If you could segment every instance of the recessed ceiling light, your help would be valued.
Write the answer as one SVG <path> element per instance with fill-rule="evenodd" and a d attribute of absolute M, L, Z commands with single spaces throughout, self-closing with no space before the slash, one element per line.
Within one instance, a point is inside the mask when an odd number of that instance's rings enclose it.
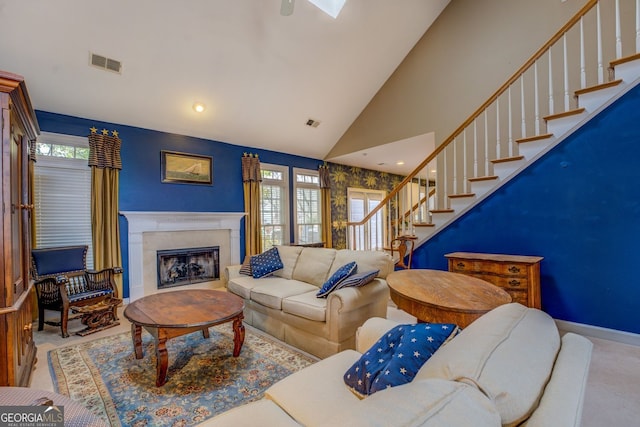
<path fill-rule="evenodd" d="M 195 103 L 193 106 L 193 110 L 196 112 L 200 113 L 204 112 L 205 108 L 206 108 L 204 104 L 200 103 Z"/>
<path fill-rule="evenodd" d="M 406 163 L 403 161 L 398 161 L 397 160 L 396 165 L 403 165 Z"/>

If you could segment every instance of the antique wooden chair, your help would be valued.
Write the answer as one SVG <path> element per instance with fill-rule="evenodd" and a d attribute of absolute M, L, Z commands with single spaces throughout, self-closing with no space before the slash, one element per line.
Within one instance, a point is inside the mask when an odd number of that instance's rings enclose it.
<path fill-rule="evenodd" d="M 403 235 L 397 237 L 391 241 L 390 252 L 396 267 L 404 269 L 411 269 L 412 257 L 416 236 Z M 405 264 L 405 258 L 407 258 L 407 262 Z"/>
<path fill-rule="evenodd" d="M 57 247 L 42 249 L 33 249 L 31 255 L 31 274 L 34 279 L 38 303 L 38 330 L 42 331 L 45 323 L 61 327 L 61 333 L 63 337 L 68 337 L 67 326 L 68 320 L 82 317 L 89 333 L 116 325 L 117 315 L 117 305 L 121 302 L 118 298 L 114 275 L 123 272 L 120 267 L 107 268 L 99 271 L 86 270 L 86 258 L 88 246 L 77 246 Z M 45 310 L 52 310 L 61 312 L 60 321 L 46 321 L 44 315 Z M 82 316 L 69 317 L 70 308 L 77 313 L 82 313 Z"/>

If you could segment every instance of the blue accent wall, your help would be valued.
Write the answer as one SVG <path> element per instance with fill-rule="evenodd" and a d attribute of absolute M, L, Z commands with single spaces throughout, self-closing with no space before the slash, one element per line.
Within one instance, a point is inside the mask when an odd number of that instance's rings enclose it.
<path fill-rule="evenodd" d="M 637 86 L 520 174 L 414 252 L 413 267 L 447 270 L 446 253 L 462 251 L 544 256 L 541 266 L 542 309 L 558 319 L 636 333 L 640 333 L 640 141 L 640 86 Z"/>
<path fill-rule="evenodd" d="M 37 118 L 42 131 L 78 136 L 87 136 L 94 125 L 97 129 L 117 130 L 122 141 L 121 155 L 123 166 L 120 176 L 119 209 L 123 211 L 175 211 L 198 212 L 244 212 L 244 205 L 241 166 L 241 157 L 244 152 L 257 153 L 261 162 L 289 166 L 291 187 L 293 182 L 292 167 L 315 170 L 322 164 L 321 160 L 234 145 L 226 143 L 105 122 L 41 111 L 36 111 Z M 161 183 L 161 150 L 165 150 L 204 155 L 213 157 L 213 185 L 201 185 L 166 183 Z M 125 218 L 121 216 L 120 220 L 124 275 L 124 298 L 128 297 L 128 252 L 127 223 Z M 241 243 L 240 259 L 244 258 L 244 244 Z M 241 242 L 244 242 L 244 230 L 241 226 Z M 291 211 L 290 218 L 294 218 Z"/>

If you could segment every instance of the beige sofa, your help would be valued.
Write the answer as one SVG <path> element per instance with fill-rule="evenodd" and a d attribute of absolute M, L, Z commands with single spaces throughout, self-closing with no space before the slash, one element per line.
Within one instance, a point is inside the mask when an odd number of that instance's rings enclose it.
<path fill-rule="evenodd" d="M 204 422 L 202 426 L 219 427 L 232 426 L 237 427 L 258 425 L 267 426 L 460 426 L 513 426 L 546 427 L 551 426 L 576 427 L 580 425 L 586 381 L 591 357 L 592 343 L 585 338 L 570 332 L 561 337 L 552 318 L 542 311 L 512 303 L 498 307 L 475 321 L 447 344 L 441 347 L 421 368 L 412 382 L 377 392 L 361 400 L 346 387 L 342 377 L 350 366 L 388 330 L 397 323 L 379 318 L 368 320 L 359 330 L 356 350 L 347 350 L 316 363 L 280 381 L 267 390 L 263 399 L 228 411 Z"/>
<path fill-rule="evenodd" d="M 323 358 L 343 350 L 355 348 L 356 329 L 371 317 L 386 317 L 389 292 L 385 278 L 393 269 L 393 261 L 387 253 L 375 251 L 360 251 L 290 246 L 277 246 L 284 268 L 277 271 L 271 276 L 257 279 L 240 273 L 241 265 L 230 266 L 225 269 L 224 278 L 228 291 L 242 297 L 245 302 L 245 322 L 291 345 L 318 357 Z M 348 287 L 331 292 L 327 298 L 317 298 L 316 293 L 338 268 L 352 261 L 356 262 L 358 272 L 380 270 L 375 279 L 362 287 Z"/>

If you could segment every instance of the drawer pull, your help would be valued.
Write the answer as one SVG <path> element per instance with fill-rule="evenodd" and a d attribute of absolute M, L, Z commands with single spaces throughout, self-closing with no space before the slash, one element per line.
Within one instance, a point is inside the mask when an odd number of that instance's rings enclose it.
<path fill-rule="evenodd" d="M 516 266 L 513 266 L 509 267 L 508 271 L 512 273 L 518 273 L 520 272 L 520 268 Z"/>
<path fill-rule="evenodd" d="M 455 265 L 459 268 L 464 268 L 465 266 L 466 265 L 462 262 L 459 262 Z"/>
<path fill-rule="evenodd" d="M 522 283 L 518 280 L 514 280 L 516 279 L 509 281 L 509 285 L 514 286 L 518 286 Z"/>

